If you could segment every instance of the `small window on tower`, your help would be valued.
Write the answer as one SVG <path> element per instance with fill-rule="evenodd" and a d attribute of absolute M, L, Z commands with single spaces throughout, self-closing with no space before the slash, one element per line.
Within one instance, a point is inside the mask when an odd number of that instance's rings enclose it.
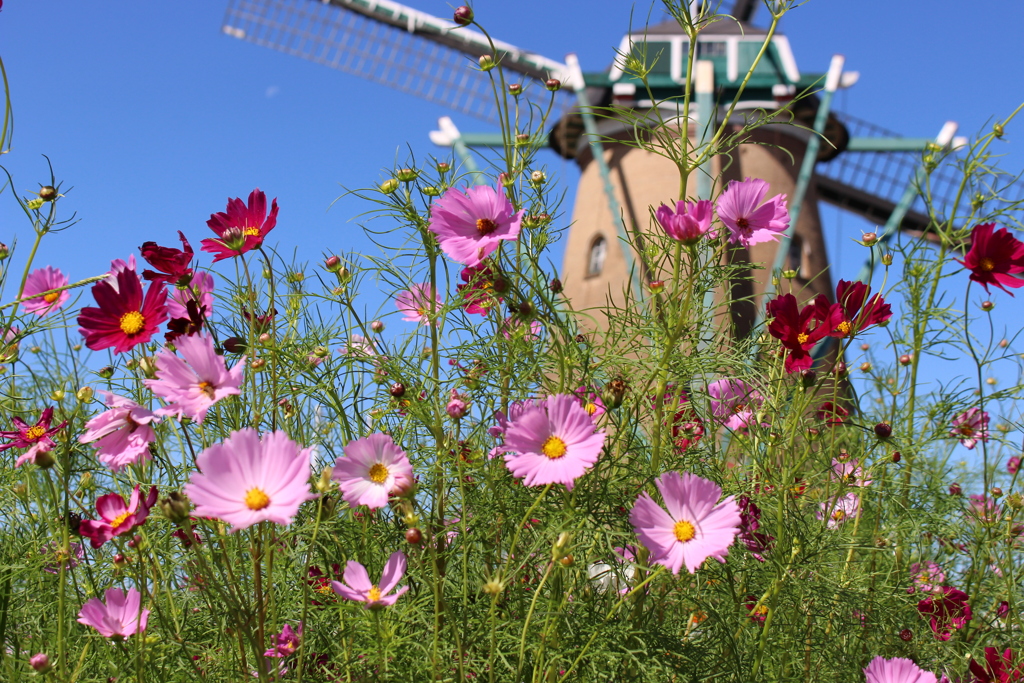
<path fill-rule="evenodd" d="M 587 277 L 594 277 L 600 275 L 603 270 L 603 268 L 607 252 L 607 241 L 603 236 L 599 235 L 592 242 L 589 253 L 587 273 Z"/>

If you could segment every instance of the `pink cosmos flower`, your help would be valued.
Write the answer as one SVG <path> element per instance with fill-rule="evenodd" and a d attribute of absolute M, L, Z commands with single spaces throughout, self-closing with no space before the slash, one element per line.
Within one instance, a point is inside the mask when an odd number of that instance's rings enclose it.
<path fill-rule="evenodd" d="M 150 610 L 141 609 L 141 594 L 133 587 L 128 590 L 127 594 L 118 588 L 110 588 L 105 592 L 106 604 L 94 597 L 85 603 L 78 615 L 78 623 L 92 627 L 105 637 L 120 640 L 137 633 L 141 634 L 146 630 Z"/>
<path fill-rule="evenodd" d="M 842 460 L 833 458 L 832 463 L 832 478 L 849 486 L 854 486 L 863 487 L 871 484 L 873 480 L 865 478 L 863 469 L 859 464 L 858 459 Z"/>
<path fill-rule="evenodd" d="M 372 509 L 386 507 L 390 495 L 401 495 L 412 487 L 413 481 L 413 470 L 407 455 L 388 434 L 377 433 L 351 442 L 344 448 L 344 456 L 337 459 L 333 471 L 332 478 L 338 481 L 344 498 L 352 507 L 365 505 Z"/>
<path fill-rule="evenodd" d="M 759 243 L 776 240 L 779 234 L 785 232 L 790 224 L 785 195 L 778 195 L 762 204 L 770 188 L 765 180 L 747 178 L 743 182 L 731 181 L 716 203 L 716 210 L 719 218 L 730 231 L 729 242 L 747 247 Z"/>
<path fill-rule="evenodd" d="M 161 415 L 176 415 L 180 420 L 183 415 L 201 423 L 210 407 L 227 396 L 239 394 L 243 377 L 244 359 L 236 363 L 232 369 L 227 369 L 223 358 L 214 351 L 212 338 L 204 335 L 182 336 L 174 342 L 184 359 L 179 358 L 167 349 L 162 349 L 156 356 L 156 378 L 145 382 L 156 395 L 169 403 L 156 412 Z"/>
<path fill-rule="evenodd" d="M 586 386 L 582 386 L 577 388 L 574 394 L 579 404 L 591 417 L 595 424 L 599 421 L 599 418 L 607 411 L 598 393 Z"/>
<path fill-rule="evenodd" d="M 460 276 L 464 283 L 457 286 L 457 290 L 463 300 L 463 308 L 468 313 L 486 316 L 495 306 L 503 301 L 502 295 L 508 290 L 508 283 L 501 275 L 496 265 L 488 261 L 473 267 L 468 267 L 463 269 Z"/>
<path fill-rule="evenodd" d="M 866 678 L 866 683 L 937 683 L 937 679 L 934 673 L 928 672 L 921 669 L 911 660 L 902 658 L 886 659 L 879 656 L 873 659 L 864 670 Z"/>
<path fill-rule="evenodd" d="M 309 490 L 311 448 L 303 449 L 280 430 L 261 437 L 255 429 L 248 428 L 233 432 L 224 442 L 211 446 L 200 453 L 195 463 L 200 471 L 193 473 L 183 492 L 195 505 L 194 515 L 220 519 L 230 524 L 230 534 L 264 521 L 285 525 L 291 524 L 302 503 L 318 497 Z"/>
<path fill-rule="evenodd" d="M 1024 286 L 1024 279 L 1018 276 L 1024 273 L 1024 244 L 1004 228 L 994 231 L 995 223 L 977 224 L 972 230 L 971 245 L 963 260 L 955 259 L 971 272 L 969 279 L 979 283 L 989 292 L 989 286 L 994 285 L 1013 295 L 1006 287 L 1015 288 Z"/>
<path fill-rule="evenodd" d="M 931 592 L 939 589 L 946 578 L 946 577 L 940 566 L 930 561 L 923 564 L 919 563 L 913 563 L 910 567 L 910 572 L 915 588 L 924 592 Z"/>
<path fill-rule="evenodd" d="M 377 355 L 373 340 L 358 334 L 352 334 L 348 339 L 344 347 L 339 349 L 340 354 L 353 358 L 370 358 Z"/>
<path fill-rule="evenodd" d="M 129 272 L 138 279 L 138 275 L 136 271 L 136 260 L 134 255 L 129 255 L 128 260 L 120 259 L 115 259 L 111 261 L 110 270 L 103 281 L 109 284 L 116 292 L 119 291 L 119 280 L 118 276 L 123 272 Z"/>
<path fill-rule="evenodd" d="M 22 295 L 23 300 L 21 304 L 24 311 L 28 313 L 34 313 L 40 317 L 60 309 L 70 296 L 69 290 L 42 295 L 43 292 L 65 286 L 69 284 L 69 280 L 61 271 L 50 266 L 44 268 L 35 270 L 27 278 Z"/>
<path fill-rule="evenodd" d="M 571 490 L 577 478 L 581 477 L 598 459 L 603 449 L 606 434 L 602 431 L 595 431 L 593 419 L 571 394 L 557 394 L 540 401 L 524 411 L 507 428 L 504 439 L 506 465 L 515 478 L 523 478 L 525 485 L 532 486 L 559 483 Z"/>
<path fill-rule="evenodd" d="M 717 231 L 711 231 L 711 225 L 713 218 L 713 206 L 711 201 L 701 200 L 695 203 L 678 200 L 675 211 L 663 204 L 656 210 L 655 215 L 658 222 L 669 236 L 687 246 L 692 246 L 696 244 L 706 235 L 710 238 L 717 237 Z"/>
<path fill-rule="evenodd" d="M 1007 462 L 1006 469 L 1008 473 L 1012 475 L 1017 473 L 1021 469 L 1022 459 L 1020 456 L 1012 456 Z"/>
<path fill-rule="evenodd" d="M 513 206 L 501 189 L 496 190 L 488 186 L 475 186 L 464 192 L 456 188 L 450 188 L 431 207 L 429 230 L 436 235 L 442 250 L 452 260 L 471 267 L 479 265 L 485 258 L 495 251 L 502 240 L 516 240 L 519 234 L 523 212 L 513 213 Z"/>
<path fill-rule="evenodd" d="M 46 564 L 42 567 L 43 571 L 52 574 L 59 574 L 62 566 L 67 570 L 71 570 L 78 566 L 79 562 L 84 556 L 82 544 L 77 542 L 70 542 L 68 550 L 64 550 L 59 542 L 51 541 L 41 548 L 41 553 L 46 559 Z"/>
<path fill-rule="evenodd" d="M 80 444 L 96 442 L 98 460 L 116 472 L 129 465 L 148 460 L 150 456 L 149 444 L 156 440 L 152 425 L 161 420 L 155 413 L 140 406 L 129 399 L 102 390 L 106 404 L 110 409 L 94 417 L 85 424 L 86 433 L 79 437 Z"/>
<path fill-rule="evenodd" d="M 503 319 L 499 329 L 506 339 L 520 338 L 525 341 L 532 342 L 540 339 L 540 334 L 543 330 L 543 326 L 539 321 L 535 320 L 530 321 L 529 326 L 526 326 L 523 320 L 517 316 L 511 316 Z"/>
<path fill-rule="evenodd" d="M 411 285 L 410 289 L 400 292 L 396 298 L 396 306 L 403 315 L 402 320 L 418 322 L 424 325 L 429 325 L 431 316 L 440 312 L 442 305 L 441 299 L 429 283 L 418 283 Z M 434 303 L 432 307 L 431 298 Z"/>
<path fill-rule="evenodd" d="M 1001 510 L 998 503 L 984 495 L 978 494 L 973 494 L 968 497 L 970 507 L 968 511 L 969 516 L 975 521 L 987 524 L 995 523 L 1000 517 Z"/>
<path fill-rule="evenodd" d="M 167 303 L 168 312 L 171 318 L 189 318 L 187 307 L 188 302 L 193 301 L 197 304 L 200 310 L 205 307 L 204 315 L 209 317 L 213 310 L 213 301 L 214 279 L 210 272 L 200 271 L 193 275 L 190 282 L 183 287 L 176 287 L 171 290 Z"/>
<path fill-rule="evenodd" d="M 347 600 L 366 603 L 364 609 L 378 609 L 392 605 L 409 589 L 408 585 L 400 587 L 395 593 L 389 595 L 405 574 L 407 563 L 406 555 L 396 550 L 390 557 L 385 566 L 380 584 L 376 585 L 371 582 L 364 566 L 351 559 L 346 565 L 343 578 L 344 582 L 332 581 L 331 584 L 334 591 Z"/>
<path fill-rule="evenodd" d="M 274 647 L 265 651 L 264 656 L 269 657 L 281 658 L 289 656 L 295 653 L 298 649 L 300 645 L 303 631 L 303 625 L 300 621 L 297 630 L 293 630 L 290 624 L 285 624 L 282 629 L 281 633 L 273 638 Z"/>
<path fill-rule="evenodd" d="M 858 515 L 860 510 L 860 499 L 858 495 L 854 493 L 849 493 L 831 500 L 820 503 L 817 515 L 817 519 L 822 520 L 828 515 L 827 528 L 835 528 L 849 519 Z"/>
<path fill-rule="evenodd" d="M 763 396 L 752 386 L 740 379 L 724 379 L 713 382 L 708 385 L 708 392 L 711 398 L 711 407 L 713 415 L 719 420 L 724 422 L 724 426 L 732 431 L 747 428 L 754 419 L 755 412 L 763 402 Z"/>
<path fill-rule="evenodd" d="M 652 561 L 667 567 L 676 575 L 684 564 L 692 575 L 709 556 L 723 563 L 730 547 L 740 531 L 741 515 L 733 496 L 720 500 L 723 491 L 717 484 L 693 474 L 669 471 L 661 475 L 655 482 L 668 510 L 663 509 L 645 492 L 639 496 L 630 514 L 630 521 L 640 541 L 650 549 Z"/>
<path fill-rule="evenodd" d="M 277 199 L 273 200 L 269 216 L 266 207 L 266 194 L 257 188 L 250 193 L 247 203 L 238 198 L 228 199 L 227 212 L 213 213 L 207 223 L 208 227 L 218 235 L 217 239 L 211 238 L 202 240 L 202 251 L 214 254 L 214 262 L 241 255 L 262 245 L 264 238 L 276 225 L 278 210 Z"/>
<path fill-rule="evenodd" d="M 0 452 L 13 448 L 27 448 L 26 452 L 19 456 L 14 467 L 19 467 L 30 461 L 34 462 L 39 453 L 47 453 L 53 449 L 56 444 L 50 437 L 68 424 L 66 420 L 54 427 L 50 427 L 54 408 L 50 406 L 42 412 L 39 419 L 35 425 L 30 426 L 20 418 L 12 415 L 11 421 L 17 429 L 12 431 L 0 431 L 0 438 L 11 439 L 10 443 L 0 444 Z"/>
<path fill-rule="evenodd" d="M 950 432 L 950 436 L 958 437 L 962 445 L 969 449 L 973 449 L 979 441 L 987 440 L 988 436 L 989 413 L 973 406 L 953 419 L 953 427 Z"/>
<path fill-rule="evenodd" d="M 920 601 L 917 608 L 922 617 L 930 618 L 930 627 L 938 640 L 947 641 L 951 638 L 951 629 L 962 629 L 972 618 L 971 606 L 967 603 L 968 595 L 962 591 L 949 587 L 942 587 L 929 597 Z"/>
<path fill-rule="evenodd" d="M 140 485 L 136 485 L 127 505 L 120 494 L 114 493 L 107 494 L 98 498 L 95 505 L 102 521 L 82 520 L 79 526 L 80 536 L 90 538 L 90 543 L 93 548 L 98 548 L 114 537 L 130 533 L 138 526 L 142 525 L 148 517 L 149 511 L 156 502 L 158 494 L 156 485 L 151 487 L 146 498 L 142 499 Z"/>

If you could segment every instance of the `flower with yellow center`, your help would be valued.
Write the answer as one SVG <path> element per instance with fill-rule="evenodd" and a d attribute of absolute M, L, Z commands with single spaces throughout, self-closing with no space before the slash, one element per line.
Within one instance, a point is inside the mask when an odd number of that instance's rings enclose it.
<path fill-rule="evenodd" d="M 837 325 L 836 330 L 840 332 L 844 335 L 849 335 L 852 329 L 851 323 L 847 321 L 843 321 Z"/>
<path fill-rule="evenodd" d="M 798 343 L 802 345 L 807 343 L 809 339 L 809 335 L 805 333 L 800 333 L 797 337 Z"/>
<path fill-rule="evenodd" d="M 481 218 L 476 220 L 476 227 L 479 234 L 485 236 L 494 232 L 498 226 L 493 220 L 486 218 Z"/>
<path fill-rule="evenodd" d="M 254 487 L 247 492 L 244 499 L 245 505 L 251 510 L 256 511 L 264 509 L 270 505 L 270 498 L 264 491 L 259 488 Z"/>
<path fill-rule="evenodd" d="M 675 522 L 673 528 L 673 532 L 678 542 L 685 543 L 692 540 L 697 535 L 693 524 L 688 521 L 680 520 Z"/>
<path fill-rule="evenodd" d="M 384 465 L 380 463 L 374 463 L 370 468 L 368 474 L 369 478 L 373 483 L 380 484 L 384 483 L 389 475 L 388 468 Z"/>
<path fill-rule="evenodd" d="M 564 457 L 567 452 L 567 447 L 565 441 L 556 436 L 550 436 L 545 441 L 541 448 L 541 452 L 549 459 L 554 460 Z"/>
<path fill-rule="evenodd" d="M 47 430 L 43 425 L 35 425 L 24 432 L 24 439 L 27 441 L 33 441 L 37 440 L 45 434 Z"/>
<path fill-rule="evenodd" d="M 129 311 L 121 316 L 119 323 L 120 329 L 127 335 L 133 335 L 137 334 L 145 328 L 145 318 L 140 311 Z"/>
<path fill-rule="evenodd" d="M 134 513 L 130 511 L 125 511 L 111 520 L 110 525 L 115 531 L 124 524 L 126 520 L 130 517 L 132 517 Z"/>
<path fill-rule="evenodd" d="M 986 272 L 990 272 L 995 269 L 995 265 L 992 259 L 986 257 L 982 257 L 979 262 L 979 268 Z"/>
<path fill-rule="evenodd" d="M 43 295 L 43 299 L 46 303 L 51 304 L 59 298 L 61 293 L 59 292 L 50 292 L 50 293 Z"/>

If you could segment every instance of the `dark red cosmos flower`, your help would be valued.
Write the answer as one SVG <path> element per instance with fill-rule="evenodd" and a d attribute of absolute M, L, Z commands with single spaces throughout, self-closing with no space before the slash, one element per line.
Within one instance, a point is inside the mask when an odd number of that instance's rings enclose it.
<path fill-rule="evenodd" d="M 936 638 L 943 641 L 949 640 L 951 636 L 951 628 L 961 629 L 972 619 L 972 610 L 967 602 L 968 598 L 967 593 L 951 587 L 943 587 L 927 598 L 920 601 L 917 608 L 922 617 L 930 617 L 930 625 Z"/>
<path fill-rule="evenodd" d="M 464 308 L 466 312 L 472 314 L 487 315 L 494 307 L 498 303 L 503 301 L 502 295 L 508 290 L 508 283 L 503 279 L 495 266 L 488 260 L 474 267 L 464 268 L 461 272 L 461 278 L 465 284 L 457 285 L 457 290 L 465 301 Z"/>
<path fill-rule="evenodd" d="M 842 424 L 845 422 L 845 418 L 849 415 L 849 411 L 842 406 L 831 401 L 827 401 L 822 404 L 816 412 L 816 418 L 820 421 L 822 421 L 831 426 Z"/>
<path fill-rule="evenodd" d="M 670 426 L 673 443 L 677 451 L 681 453 L 700 442 L 705 434 L 704 423 L 694 410 L 687 395 L 684 391 L 681 395 L 677 396 L 673 393 L 666 394 L 665 399 L 666 416 L 670 415 Z M 668 391 L 675 392 L 671 386 Z M 674 413 L 669 412 L 674 409 Z"/>
<path fill-rule="evenodd" d="M 770 550 L 775 540 L 773 536 L 758 532 L 760 525 L 761 510 L 746 494 L 737 499 L 740 509 L 740 528 L 739 539 L 744 543 L 755 559 L 761 562 L 765 562 L 763 554 Z"/>
<path fill-rule="evenodd" d="M 993 233 L 994 223 L 978 224 L 973 230 L 971 246 L 963 260 L 955 259 L 971 272 L 970 280 L 980 283 L 989 292 L 989 285 L 995 285 L 1012 295 L 1006 287 L 1016 288 L 1024 286 L 1024 280 L 1016 276 L 1024 272 L 1024 244 L 1003 227 Z"/>
<path fill-rule="evenodd" d="M 262 245 L 264 238 L 276 225 L 278 210 L 277 199 L 273 200 L 269 216 L 266 207 L 266 194 L 256 188 L 250 193 L 247 204 L 239 198 L 229 199 L 226 212 L 213 213 L 206 224 L 217 234 L 219 239 L 210 238 L 202 240 L 202 250 L 215 255 L 214 262 L 243 254 Z"/>
<path fill-rule="evenodd" d="M 325 575 L 324 571 L 317 566 L 310 566 L 308 569 L 308 576 L 307 583 L 320 598 L 331 602 L 335 602 L 337 598 L 333 590 L 331 577 Z M 342 576 L 341 566 L 334 562 L 330 568 L 333 576 L 335 580 L 341 580 Z M 324 604 L 312 598 L 309 604 L 320 606 Z"/>
<path fill-rule="evenodd" d="M 142 286 L 134 270 L 125 270 L 116 273 L 117 288 L 106 280 L 98 282 L 92 287 L 92 293 L 99 307 L 84 307 L 77 320 L 88 349 L 100 350 L 112 347 L 116 353 L 124 353 L 138 344 L 148 342 L 167 319 L 165 283 L 153 281 L 143 299 Z"/>
<path fill-rule="evenodd" d="M 180 336 L 192 336 L 199 333 L 204 327 L 206 323 L 207 306 L 200 306 L 195 300 L 189 300 L 185 306 L 188 317 L 180 318 L 172 318 L 168 323 L 168 331 L 165 335 L 165 341 L 172 342 Z"/>
<path fill-rule="evenodd" d="M 969 670 L 973 677 L 972 683 L 1012 683 L 1024 681 L 1024 662 L 1019 662 L 1015 665 L 1013 661 L 1013 651 L 1008 648 L 1001 655 L 995 647 L 986 647 L 984 651 L 985 659 L 985 665 L 981 664 L 972 659 L 969 666 Z"/>
<path fill-rule="evenodd" d="M 840 280 L 836 290 L 836 304 L 830 304 L 824 296 L 820 294 L 813 303 L 818 308 L 817 317 L 823 320 L 829 319 L 830 314 L 836 313 L 834 320 L 838 320 L 827 336 L 838 338 L 849 337 L 873 325 L 880 324 L 890 319 L 892 315 L 891 307 L 877 293 L 869 299 L 870 286 L 858 281 L 852 282 Z"/>
<path fill-rule="evenodd" d="M 780 341 L 789 352 L 786 357 L 785 370 L 790 373 L 810 369 L 813 363 L 813 358 L 808 352 L 823 338 L 841 322 L 842 310 L 836 306 L 823 309 L 815 302 L 799 309 L 796 298 L 791 294 L 785 294 L 767 303 L 767 313 L 773 320 L 768 326 L 769 333 Z"/>
<path fill-rule="evenodd" d="M 93 548 L 98 548 L 115 536 L 127 534 L 145 522 L 152 507 L 156 502 L 158 494 L 156 485 L 151 487 L 145 499 L 142 498 L 140 485 L 136 485 L 127 505 L 120 494 L 114 493 L 107 494 L 98 498 L 95 505 L 102 521 L 84 520 L 78 525 L 81 536 L 89 538 Z"/>
<path fill-rule="evenodd" d="M 178 231 L 179 238 L 183 246 L 183 250 L 170 247 L 162 247 L 151 241 L 144 242 L 140 249 L 142 257 L 152 266 L 162 272 L 156 272 L 149 270 L 143 271 L 143 276 L 146 280 L 167 282 L 173 284 L 187 285 L 191 280 L 194 271 L 189 267 L 194 254 L 193 250 L 182 232 Z"/>
<path fill-rule="evenodd" d="M 15 467 L 19 467 L 29 460 L 34 460 L 36 455 L 42 452 L 49 452 L 56 444 L 50 437 L 67 425 L 67 420 L 54 427 L 50 427 L 54 409 L 52 406 L 45 409 L 35 425 L 30 426 L 19 417 L 13 416 L 11 420 L 17 430 L 9 431 L 0 431 L 0 437 L 11 440 L 10 442 L 0 445 L 0 452 L 13 448 L 27 448 L 28 450 L 17 459 Z"/>

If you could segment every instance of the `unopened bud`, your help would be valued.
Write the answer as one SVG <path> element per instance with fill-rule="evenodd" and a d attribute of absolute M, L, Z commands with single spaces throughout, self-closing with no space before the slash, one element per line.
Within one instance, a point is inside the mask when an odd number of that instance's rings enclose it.
<path fill-rule="evenodd" d="M 34 458 L 34 464 L 43 469 L 48 469 L 54 466 L 56 462 L 55 458 L 50 450 L 38 450 Z"/>
<path fill-rule="evenodd" d="M 790 280 L 796 278 L 798 274 L 796 270 L 791 269 L 783 270 L 781 274 L 783 278 Z"/>
<path fill-rule="evenodd" d="M 552 78 L 545 81 L 545 86 L 547 90 L 554 92 L 560 90 L 562 86 L 562 82 L 557 79 Z"/>
<path fill-rule="evenodd" d="M 406 392 L 406 388 L 404 384 L 399 382 L 396 382 L 390 387 L 389 392 L 392 397 L 396 398 L 400 398 L 404 396 Z"/>
<path fill-rule="evenodd" d="M 842 361 L 838 361 L 835 365 L 832 370 L 833 374 L 840 377 L 846 374 L 848 369 L 846 363 Z"/>
<path fill-rule="evenodd" d="M 550 282 L 549 287 L 552 293 L 557 294 L 563 292 L 563 285 L 559 278 L 553 278 Z"/>
<path fill-rule="evenodd" d="M 118 553 L 113 557 L 113 561 L 115 568 L 119 569 L 123 569 L 129 563 L 129 559 L 124 554 Z"/>
<path fill-rule="evenodd" d="M 259 335 L 258 340 L 260 343 L 266 345 L 272 340 L 272 336 L 268 333 L 263 333 Z"/>
<path fill-rule="evenodd" d="M 439 173 L 442 175 L 446 174 L 451 168 L 450 164 L 443 162 L 439 162 L 436 167 Z"/>
<path fill-rule="evenodd" d="M 226 352 L 233 354 L 243 354 L 246 350 L 246 344 L 244 339 L 233 336 L 224 340 L 223 347 Z"/>
<path fill-rule="evenodd" d="M 101 378 L 105 379 L 109 379 L 113 376 L 114 372 L 114 368 L 111 366 L 105 366 L 96 372 Z"/>
<path fill-rule="evenodd" d="M 493 596 L 498 596 L 504 591 L 504 583 L 497 579 L 491 579 L 483 584 L 482 589 L 485 594 Z"/>
<path fill-rule="evenodd" d="M 815 371 L 810 369 L 807 369 L 800 372 L 800 377 L 802 385 L 806 388 L 809 388 L 814 386 L 817 380 L 817 375 Z"/>
<path fill-rule="evenodd" d="M 57 389 L 52 392 L 51 395 L 52 400 L 59 402 L 64 400 L 66 393 L 63 389 Z"/>
<path fill-rule="evenodd" d="M 899 463 L 902 457 L 900 452 L 895 450 L 892 454 L 891 458 L 893 463 Z"/>
<path fill-rule="evenodd" d="M 397 179 L 391 178 L 381 183 L 380 187 L 380 191 L 385 194 L 391 194 L 395 192 L 398 188 L 399 184 Z"/>
<path fill-rule="evenodd" d="M 322 494 L 328 492 L 332 487 L 332 483 L 333 467 L 329 466 L 323 468 L 315 485 L 318 492 Z"/>
<path fill-rule="evenodd" d="M 43 204 L 44 200 L 38 197 L 36 197 L 27 201 L 26 204 L 27 208 L 31 210 L 36 210 L 40 208 Z"/>
<path fill-rule="evenodd" d="M 572 554 L 567 554 L 559 560 L 560 564 L 565 567 L 570 567 L 574 565 L 574 558 Z"/>
<path fill-rule="evenodd" d="M 332 255 L 325 260 L 325 268 L 330 272 L 334 273 L 338 272 L 343 265 L 342 259 L 336 255 Z"/>
<path fill-rule="evenodd" d="M 881 439 L 886 439 L 890 437 L 892 433 L 892 429 L 890 425 L 884 422 L 879 422 L 874 427 L 874 431 L 877 437 Z"/>
<path fill-rule="evenodd" d="M 862 234 L 862 243 L 866 246 L 872 246 L 878 241 L 878 237 L 876 233 L 872 232 Z"/>
<path fill-rule="evenodd" d="M 627 388 L 625 380 L 618 378 L 606 384 L 602 390 L 602 401 L 606 407 L 614 409 L 622 405 Z"/>
<path fill-rule="evenodd" d="M 860 365 L 860 370 L 863 372 L 869 372 L 872 368 L 872 366 L 870 362 L 865 362 Z"/>
<path fill-rule="evenodd" d="M 496 63 L 492 55 L 483 55 L 479 57 L 478 62 L 480 69 L 485 72 L 492 70 L 496 65 Z"/>
<path fill-rule="evenodd" d="M 76 392 L 76 397 L 79 402 L 88 402 L 92 400 L 94 393 L 93 389 L 88 386 L 82 387 Z"/>
<path fill-rule="evenodd" d="M 956 496 L 962 495 L 962 489 L 959 483 L 955 482 L 949 486 L 949 494 Z"/>
<path fill-rule="evenodd" d="M 155 378 L 157 369 L 156 361 L 155 357 L 149 356 L 145 356 L 139 359 L 139 368 L 145 376 L 146 378 L 151 379 Z"/>
<path fill-rule="evenodd" d="M 7 259 L 9 257 L 10 253 L 8 246 L 4 243 L 0 243 L 0 261 Z"/>
<path fill-rule="evenodd" d="M 1019 492 L 1015 492 L 1008 495 L 1004 501 L 1005 505 L 1014 510 L 1018 510 L 1024 507 L 1024 498 Z"/>
<path fill-rule="evenodd" d="M 998 138 L 1002 138 L 1004 135 L 1004 126 L 1002 122 L 996 122 L 993 126 L 993 134 Z"/>
<path fill-rule="evenodd" d="M 44 674 L 50 671 L 52 667 L 50 660 L 47 654 L 43 653 L 38 653 L 30 658 L 29 663 L 33 670 L 40 674 Z"/>
<path fill-rule="evenodd" d="M 517 83 L 512 83 L 508 85 L 508 92 L 514 96 L 519 96 L 522 92 L 523 89 L 521 84 Z"/>
<path fill-rule="evenodd" d="M 265 367 L 266 363 L 265 359 L 259 358 L 254 358 L 250 363 L 250 367 L 255 371 L 260 371 Z"/>
<path fill-rule="evenodd" d="M 545 183 L 547 179 L 546 175 L 543 171 L 537 170 L 531 173 L 531 182 L 537 185 Z"/>
<path fill-rule="evenodd" d="M 659 280 L 654 280 L 649 284 L 649 288 L 652 293 L 657 294 L 663 292 L 666 284 L 663 281 Z"/>
<path fill-rule="evenodd" d="M 464 5 L 459 7 L 454 11 L 453 22 L 460 26 L 466 26 L 472 23 L 474 19 L 474 11 L 469 7 Z"/>
<path fill-rule="evenodd" d="M 86 491 L 90 490 L 95 487 L 95 482 L 92 473 L 86 470 L 81 476 L 79 482 L 79 488 Z"/>
<path fill-rule="evenodd" d="M 220 242 L 231 251 L 240 251 L 245 247 L 246 236 L 240 228 L 233 226 L 225 229 L 221 236 Z"/>
<path fill-rule="evenodd" d="M 57 190 L 52 186 L 46 185 L 41 187 L 37 194 L 38 194 L 39 198 L 47 202 L 55 200 L 58 196 Z"/>
<path fill-rule="evenodd" d="M 405 535 L 405 539 L 409 544 L 414 545 L 418 545 L 422 540 L 422 533 L 420 529 L 414 527 L 406 530 Z"/>
<path fill-rule="evenodd" d="M 812 441 L 816 441 L 820 436 L 820 429 L 813 427 L 807 428 L 807 434 L 808 440 Z"/>
<path fill-rule="evenodd" d="M 881 261 L 883 265 L 887 266 L 891 266 L 893 262 L 893 255 L 890 253 L 886 253 L 881 257 Z"/>
<path fill-rule="evenodd" d="M 133 549 L 137 549 L 143 543 L 143 539 L 140 535 L 136 534 L 127 544 L 129 548 Z"/>
<path fill-rule="evenodd" d="M 898 634 L 901 640 L 905 642 L 910 642 L 913 638 L 913 632 L 909 629 L 903 629 Z"/>
<path fill-rule="evenodd" d="M 904 366 L 910 365 L 912 361 L 912 356 L 909 354 L 903 354 L 898 359 L 899 363 Z"/>
<path fill-rule="evenodd" d="M 995 304 L 991 301 L 982 301 L 981 306 L 982 310 L 986 312 L 993 310 Z"/>
<path fill-rule="evenodd" d="M 996 498 L 1000 497 L 1004 494 L 1000 487 L 992 487 L 990 490 L 991 495 Z"/>
<path fill-rule="evenodd" d="M 423 194 L 430 197 L 436 197 L 441 194 L 441 190 L 434 186 L 428 186 L 422 188 Z"/>
<path fill-rule="evenodd" d="M 176 491 L 171 491 L 166 497 L 159 500 L 158 504 L 162 513 L 167 519 L 178 525 L 188 519 L 191 508 L 191 504 L 189 499 L 184 493 Z"/>
<path fill-rule="evenodd" d="M 382 321 L 378 320 L 371 321 L 370 327 L 373 332 L 378 334 L 384 331 L 386 325 Z"/>
<path fill-rule="evenodd" d="M 399 181 L 406 182 L 412 182 L 419 176 L 419 170 L 408 168 L 402 168 L 397 171 L 396 175 Z"/>

